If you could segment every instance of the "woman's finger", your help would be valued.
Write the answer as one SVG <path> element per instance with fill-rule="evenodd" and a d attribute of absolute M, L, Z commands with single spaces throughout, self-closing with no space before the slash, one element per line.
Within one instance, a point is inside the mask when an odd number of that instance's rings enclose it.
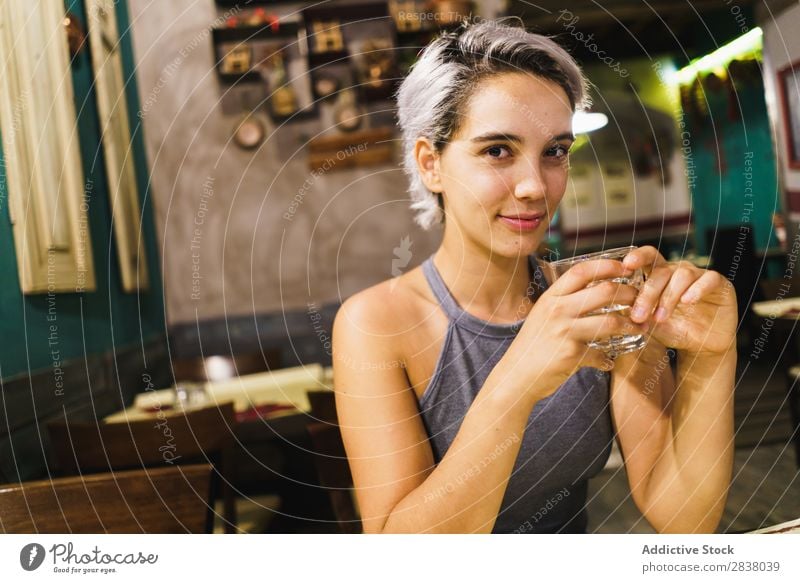
<path fill-rule="evenodd" d="M 642 269 L 647 276 L 656 268 L 664 265 L 668 262 L 654 246 L 644 246 L 633 250 L 624 258 L 623 263 L 626 267 L 632 270 Z"/>
<path fill-rule="evenodd" d="M 571 313 L 576 316 L 583 316 L 610 306 L 620 305 L 629 306 L 633 305 L 638 294 L 638 289 L 630 285 L 609 280 L 605 280 L 578 291 L 568 297 Z"/>
<path fill-rule="evenodd" d="M 672 275 L 672 270 L 669 266 L 657 267 L 652 271 L 646 281 L 644 282 L 631 311 L 631 319 L 637 322 L 642 322 L 649 318 L 658 305 L 661 297 L 662 293 L 668 284 Z"/>
<path fill-rule="evenodd" d="M 625 268 L 620 261 L 608 259 L 597 259 L 578 263 L 569 268 L 562 276 L 557 279 L 550 289 L 554 295 L 569 295 L 588 286 L 595 281 L 611 279 L 631 275 L 632 271 Z M 549 265 L 545 263 L 542 267 L 546 275 L 551 269 Z M 548 277 L 555 278 L 551 273 Z"/>
<path fill-rule="evenodd" d="M 671 278 L 661 295 L 654 316 L 655 322 L 664 322 L 670 317 L 684 294 L 700 278 L 701 274 L 700 270 L 696 268 L 684 265 L 680 265 L 673 268 Z"/>
<path fill-rule="evenodd" d="M 734 292 L 732 284 L 723 276 L 715 271 L 703 271 L 701 276 L 681 295 L 680 302 L 687 304 L 694 304 L 704 297 L 713 292 L 722 289 L 732 294 Z"/>

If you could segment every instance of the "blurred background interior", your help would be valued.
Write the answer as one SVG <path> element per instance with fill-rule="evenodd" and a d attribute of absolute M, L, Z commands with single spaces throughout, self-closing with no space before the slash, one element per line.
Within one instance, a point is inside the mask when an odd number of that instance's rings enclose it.
<path fill-rule="evenodd" d="M 497 0 L 331 0 L 312 3 L 269 0 L 13 0 L 0 5 L 0 131 L 3 135 L 0 162 L 0 385 L 0 529 L 10 532 L 126 530 L 172 531 L 263 532 L 358 532 L 360 528 L 331 398 L 331 324 L 339 304 L 355 292 L 416 267 L 438 247 L 441 230 L 423 231 L 414 224 L 401 168 L 392 93 L 426 41 L 470 15 L 487 18 L 516 14 L 532 31 L 552 35 L 579 60 L 593 84 L 591 112 L 607 116 L 602 128 L 579 127 L 567 194 L 540 253 L 562 255 L 626 245 L 656 245 L 665 256 L 718 270 L 734 282 L 740 303 L 739 368 L 736 391 L 736 469 L 721 532 L 742 532 L 800 517 L 796 322 L 800 314 L 800 289 L 794 272 L 800 243 L 800 5 L 794 1 L 717 0 L 573 2 Z M 631 499 L 619 460 L 613 457 L 590 491 L 590 531 L 649 532 Z M 72 510 L 51 511 L 57 496 L 70 496 Z M 107 504 L 91 509 L 93 487 Z"/>

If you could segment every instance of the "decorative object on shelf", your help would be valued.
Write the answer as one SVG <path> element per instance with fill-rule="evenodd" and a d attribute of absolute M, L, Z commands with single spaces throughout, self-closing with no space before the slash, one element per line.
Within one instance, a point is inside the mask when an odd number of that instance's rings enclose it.
<path fill-rule="evenodd" d="M 284 85 L 275 90 L 270 100 L 272 113 L 277 117 L 288 117 L 297 111 L 296 95 L 289 85 Z"/>
<path fill-rule="evenodd" d="M 119 48 L 120 44 L 115 11 L 116 0 L 86 0 L 89 25 L 90 44 L 94 74 L 106 171 L 108 179 L 108 192 L 112 210 L 113 228 L 121 274 L 123 290 L 128 293 L 149 288 L 148 274 L 141 220 L 141 211 L 132 148 L 132 142 L 125 91 L 125 80 Z"/>
<path fill-rule="evenodd" d="M 433 0 L 433 4 L 435 21 L 439 26 L 444 26 L 458 23 L 466 19 L 473 11 L 473 3 L 468 0 Z"/>
<path fill-rule="evenodd" d="M 349 56 L 353 52 L 350 45 L 354 40 L 370 37 L 382 37 L 393 38 L 396 32 L 385 1 L 353 4 L 343 4 L 331 2 L 320 2 L 308 6 L 301 11 L 306 33 L 308 68 L 313 70 L 322 65 L 331 64 L 349 64 Z"/>
<path fill-rule="evenodd" d="M 416 0 L 389 0 L 388 6 L 396 27 L 399 32 L 416 32 L 422 29 L 423 20 L 420 16 L 421 10 L 419 4 Z"/>
<path fill-rule="evenodd" d="M 243 19 L 243 24 L 247 26 L 261 26 L 268 24 L 273 32 L 277 32 L 280 27 L 279 18 L 276 14 L 268 13 L 262 8 L 257 8 Z"/>
<path fill-rule="evenodd" d="M 260 27 L 265 25 L 269 25 L 273 32 L 278 32 L 280 28 L 280 24 L 279 17 L 275 14 L 269 13 L 263 8 L 257 8 L 242 14 L 238 14 L 229 16 L 224 23 L 227 28 L 255 27 Z"/>
<path fill-rule="evenodd" d="M 264 123 L 255 114 L 247 113 L 240 118 L 235 129 L 233 138 L 235 143 L 240 147 L 244 149 L 255 149 L 263 143 L 266 133 L 266 129 Z"/>
<path fill-rule="evenodd" d="M 324 99 L 331 96 L 339 89 L 340 85 L 339 80 L 332 75 L 324 73 L 320 73 L 314 81 L 314 91 L 316 96 L 321 99 Z"/>
<path fill-rule="evenodd" d="M 239 26 L 212 28 L 212 38 L 217 59 L 217 73 L 222 85 L 220 101 L 224 115 L 240 115 L 266 105 L 266 113 L 275 121 L 299 121 L 311 119 L 317 115 L 316 104 L 313 98 L 312 77 L 306 70 L 306 54 L 302 52 L 297 33 L 303 25 L 300 21 L 281 21 L 278 26 L 249 26 L 245 23 L 252 20 L 245 18 Z M 242 108 L 240 97 L 254 93 L 261 94 L 257 100 L 246 98 L 253 103 L 253 107 Z M 234 50 L 245 46 L 249 54 L 237 55 Z M 260 19 L 270 21 L 270 16 L 263 13 Z M 226 66 L 226 58 L 232 59 Z"/>
<path fill-rule="evenodd" d="M 85 46 L 86 38 L 85 30 L 81 21 L 77 18 L 75 14 L 71 12 L 67 12 L 64 21 L 64 25 L 67 31 L 67 37 L 70 55 L 73 60 L 82 51 Z"/>
<path fill-rule="evenodd" d="M 218 76 L 223 83 L 262 83 L 267 76 L 267 70 L 271 64 L 273 54 L 293 45 L 296 53 L 299 27 L 299 22 L 278 22 L 269 14 L 266 18 L 270 25 L 251 26 L 243 24 L 239 26 L 212 28 L 212 37 L 215 50 Z"/>
<path fill-rule="evenodd" d="M 92 246 L 87 213 L 90 202 L 84 191 L 83 167 L 76 128 L 77 122 L 67 37 L 64 27 L 64 5 L 60 2 L 0 2 L 0 128 L 4 157 L 10 219 L 13 231 L 21 290 L 24 294 L 93 291 L 95 286 Z"/>
<path fill-rule="evenodd" d="M 383 87 L 386 82 L 387 78 L 391 76 L 394 66 L 394 61 L 392 53 L 393 43 L 388 39 L 370 39 L 363 44 L 361 55 L 363 58 L 362 81 L 372 88 L 378 89 Z"/>
<path fill-rule="evenodd" d="M 288 117 L 295 113 L 298 109 L 297 97 L 293 88 L 287 81 L 287 76 L 283 53 L 282 51 L 277 51 L 272 58 L 272 65 L 268 71 L 269 83 L 271 94 L 269 100 L 269 104 L 272 115 L 276 118 L 283 118 Z"/>
<path fill-rule="evenodd" d="M 246 44 L 242 44 L 236 46 L 223 57 L 220 69 L 222 74 L 229 75 L 240 75 L 246 73 L 250 70 L 252 61 L 252 51 L 250 46 Z"/>
<path fill-rule="evenodd" d="M 343 39 L 339 20 L 318 20 L 312 22 L 312 38 L 314 47 L 313 52 L 317 53 L 336 52 L 342 51 L 344 47 Z"/>
<path fill-rule="evenodd" d="M 252 63 L 251 68 L 259 71 L 266 76 L 277 66 L 281 66 L 284 59 L 284 53 L 286 42 L 282 41 L 276 42 L 263 41 L 250 43 Z"/>
<path fill-rule="evenodd" d="M 345 132 L 350 132 L 358 128 L 361 124 L 363 119 L 361 110 L 357 104 L 355 92 L 351 90 L 347 90 L 340 93 L 334 113 L 334 119 L 337 125 L 337 128 Z"/>

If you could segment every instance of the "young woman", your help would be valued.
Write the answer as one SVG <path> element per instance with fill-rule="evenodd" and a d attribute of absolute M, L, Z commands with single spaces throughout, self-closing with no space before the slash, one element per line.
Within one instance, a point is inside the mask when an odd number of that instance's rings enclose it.
<path fill-rule="evenodd" d="M 359 293 L 343 302 L 333 329 L 334 378 L 339 419 L 366 533 L 586 532 L 586 480 L 604 468 L 614 437 L 618 440 L 634 501 L 650 524 L 659 532 L 714 532 L 723 511 L 732 468 L 736 306 L 733 288 L 718 273 L 700 270 L 687 263 L 667 263 L 654 247 L 642 247 L 620 261 L 598 260 L 575 266 L 549 287 L 543 286 L 534 254 L 566 189 L 572 114 L 586 103 L 586 82 L 573 59 L 551 40 L 506 23 L 483 21 L 440 36 L 425 49 L 398 92 L 399 117 L 416 219 L 424 229 L 444 223 L 442 245 L 422 266 Z M 612 360 L 587 346 L 587 341 L 641 331 L 649 337 L 645 350 Z M 641 290 L 608 280 L 628 273 L 642 267 L 648 279 Z M 632 305 L 630 314 L 586 315 L 611 302 Z M 677 350 L 677 369 L 674 377 L 666 348 Z"/>

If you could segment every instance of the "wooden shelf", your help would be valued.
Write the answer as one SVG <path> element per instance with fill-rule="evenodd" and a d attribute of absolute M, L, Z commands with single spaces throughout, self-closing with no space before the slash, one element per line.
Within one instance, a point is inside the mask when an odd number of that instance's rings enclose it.
<path fill-rule="evenodd" d="M 320 66 L 333 63 L 338 64 L 347 64 L 349 59 L 349 53 L 346 49 L 341 51 L 311 52 L 308 53 L 308 61 L 309 69 L 313 69 Z"/>
<path fill-rule="evenodd" d="M 299 30 L 299 25 L 295 22 L 281 22 L 278 31 L 273 31 L 269 23 L 265 23 L 260 26 L 218 27 L 212 29 L 212 37 L 215 45 L 224 42 L 228 42 L 281 39 L 296 38 Z"/>
<path fill-rule="evenodd" d="M 264 80 L 258 70 L 254 69 L 241 73 L 225 73 L 221 71 L 222 59 L 218 48 L 221 43 L 246 43 L 261 41 L 273 41 L 278 42 L 285 39 L 287 45 L 290 39 L 297 39 L 299 26 L 296 22 L 281 23 L 278 30 L 273 30 L 267 22 L 261 26 L 222 27 L 212 28 L 212 37 L 217 61 L 216 66 L 218 76 L 221 82 L 228 84 L 241 83 L 263 82 Z"/>
<path fill-rule="evenodd" d="M 361 84 L 358 88 L 359 97 L 364 102 L 368 102 L 392 100 L 394 94 L 399 88 L 401 79 L 396 78 L 384 80 L 383 85 L 379 88 L 372 87 L 366 84 Z"/>
<path fill-rule="evenodd" d="M 242 8 L 265 7 L 273 5 L 296 4 L 300 4 L 305 5 L 314 3 L 296 1 L 298 0 L 215 0 L 215 3 L 219 6 L 229 8 L 238 5 Z"/>
<path fill-rule="evenodd" d="M 309 142 L 309 169 L 327 171 L 347 168 L 368 166 L 392 162 L 394 151 L 393 143 L 394 135 L 393 128 L 389 127 L 376 128 L 318 137 Z"/>
<path fill-rule="evenodd" d="M 356 4 L 322 4 L 310 5 L 308 9 L 303 10 L 303 17 L 307 24 L 315 20 L 336 20 L 344 24 L 350 22 L 382 18 L 387 18 L 391 19 L 386 2 L 372 2 L 374 3 Z M 392 26 L 394 27 L 393 19 Z"/>
<path fill-rule="evenodd" d="M 316 104 L 287 116 L 279 116 L 271 111 L 268 105 L 266 111 L 272 121 L 277 124 L 299 122 L 315 119 L 319 116 L 318 115 Z"/>
<path fill-rule="evenodd" d="M 263 77 L 258 71 L 252 70 L 242 73 L 222 73 L 217 66 L 217 71 L 220 81 L 227 84 L 248 83 L 263 83 L 264 81 Z"/>
<path fill-rule="evenodd" d="M 420 48 L 428 43 L 434 36 L 440 32 L 440 29 L 434 29 L 422 29 L 415 31 L 403 31 L 397 30 L 396 33 L 398 44 L 400 46 L 406 46 L 410 48 L 419 44 Z"/>

